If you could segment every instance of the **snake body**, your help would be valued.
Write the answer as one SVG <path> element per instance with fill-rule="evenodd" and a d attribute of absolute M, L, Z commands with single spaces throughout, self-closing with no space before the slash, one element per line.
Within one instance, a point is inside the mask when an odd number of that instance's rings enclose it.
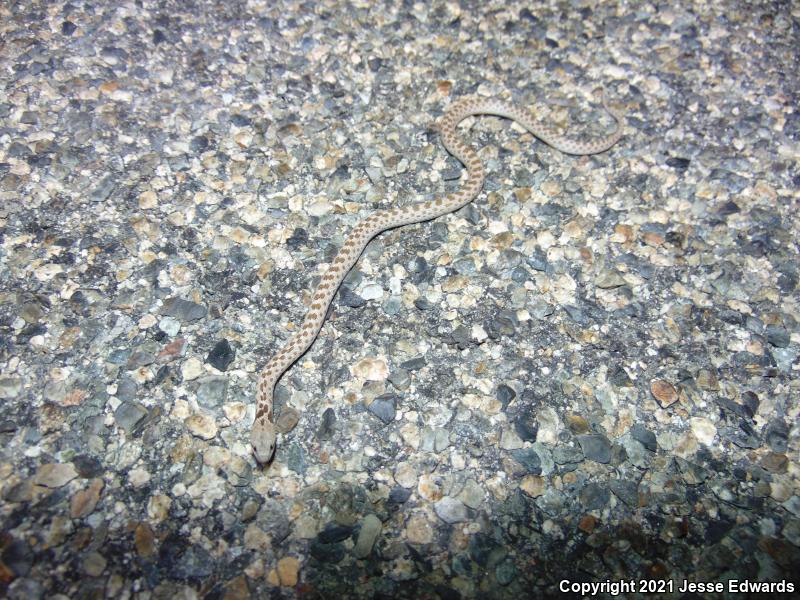
<path fill-rule="evenodd" d="M 464 119 L 473 115 L 494 115 L 514 120 L 536 137 L 550 146 L 564 153 L 574 155 L 588 155 L 600 153 L 614 146 L 622 135 L 622 116 L 612 110 L 603 102 L 604 108 L 616 121 L 615 131 L 605 137 L 584 141 L 577 141 L 566 138 L 547 126 L 537 124 L 529 111 L 499 100 L 474 97 L 465 97 L 451 104 L 440 121 L 439 132 L 445 148 L 467 168 L 467 179 L 459 190 L 442 198 L 374 212 L 359 222 L 349 235 L 317 287 L 303 323 L 282 349 L 269 360 L 260 372 L 257 385 L 256 412 L 250 439 L 255 458 L 259 464 L 267 463 L 273 458 L 276 442 L 276 431 L 273 419 L 273 390 L 283 374 L 313 343 L 323 324 L 327 310 L 340 285 L 370 240 L 383 231 L 405 225 L 430 220 L 457 210 L 472 201 L 479 194 L 485 179 L 485 169 L 476 152 L 457 135 L 456 127 Z"/>

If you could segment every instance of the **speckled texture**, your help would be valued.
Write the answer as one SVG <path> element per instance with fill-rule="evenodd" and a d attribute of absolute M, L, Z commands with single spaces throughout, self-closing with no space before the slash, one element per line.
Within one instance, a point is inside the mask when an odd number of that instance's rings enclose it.
<path fill-rule="evenodd" d="M 686 581 L 796 582 L 800 562 L 798 250 L 798 8 L 790 3 L 697 2 L 676 10 L 671 3 L 385 3 L 24 3 L 0 4 L 0 595 L 12 598 L 513 598 L 550 596 L 566 581 L 666 578 L 676 589 Z M 334 301 L 319 338 L 276 388 L 279 455 L 267 470 L 257 469 L 247 443 L 257 371 L 302 322 L 311 292 L 349 231 L 364 215 L 453 191 L 464 169 L 443 150 L 434 125 L 455 97 L 499 97 L 533 109 L 542 122 L 582 139 L 609 131 L 595 93 L 602 87 L 626 119 L 625 139 L 604 155 L 566 158 L 496 117 L 468 121 L 459 129 L 486 165 L 487 180 L 479 199 L 451 216 L 383 234 L 370 244 Z"/>

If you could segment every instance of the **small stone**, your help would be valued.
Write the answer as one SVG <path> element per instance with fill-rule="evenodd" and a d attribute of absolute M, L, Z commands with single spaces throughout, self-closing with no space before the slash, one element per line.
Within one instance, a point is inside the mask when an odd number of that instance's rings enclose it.
<path fill-rule="evenodd" d="M 584 454 L 588 459 L 596 462 L 605 464 L 610 462 L 611 458 L 611 443 L 605 436 L 598 434 L 591 434 L 587 435 L 581 435 L 576 438 Z"/>
<path fill-rule="evenodd" d="M 71 498 L 70 507 L 70 514 L 71 518 L 76 519 L 84 518 L 93 512 L 100 498 L 100 494 L 105 484 L 102 479 L 97 478 L 92 480 L 87 488 L 79 491 Z"/>
<path fill-rule="evenodd" d="M 50 463 L 39 467 L 34 477 L 33 481 L 35 484 L 51 488 L 57 488 L 62 487 L 79 475 L 71 463 Z"/>
<path fill-rule="evenodd" d="M 496 393 L 496 397 L 501 403 L 503 410 L 505 410 L 511 402 L 515 399 L 517 395 L 515 390 L 509 386 L 504 384 L 498 386 Z"/>
<path fill-rule="evenodd" d="M 195 414 L 188 417 L 183 421 L 189 431 L 195 436 L 205 440 L 210 440 L 216 437 L 218 429 L 215 421 L 211 416 L 204 414 Z"/>
<path fill-rule="evenodd" d="M 18 377 L 9 376 L 0 377 L 0 398 L 5 399 L 9 399 L 16 398 L 22 390 L 22 379 Z"/>
<path fill-rule="evenodd" d="M 88 575 L 94 577 L 100 576 L 106 568 L 107 562 L 105 558 L 98 552 L 90 552 L 84 560 L 83 564 L 84 572 Z"/>
<path fill-rule="evenodd" d="M 424 473 L 419 478 L 417 488 L 419 495 L 424 499 L 433 502 L 440 500 L 443 496 L 441 479 L 438 475 L 431 473 Z"/>
<path fill-rule="evenodd" d="M 415 487 L 417 484 L 418 476 L 418 472 L 410 463 L 405 462 L 397 465 L 395 469 L 394 476 L 395 481 L 401 486 L 408 489 Z"/>
<path fill-rule="evenodd" d="M 718 391 L 720 387 L 718 379 L 715 373 L 707 369 L 701 369 L 698 373 L 696 379 L 699 389 L 707 391 Z"/>
<path fill-rule="evenodd" d="M 658 379 L 652 382 L 650 387 L 652 395 L 656 398 L 663 408 L 666 408 L 678 400 L 678 393 L 674 386 L 667 381 Z"/>
<path fill-rule="evenodd" d="M 293 430 L 299 421 L 300 415 L 298 411 L 290 407 L 284 407 L 275 422 L 275 427 L 278 432 L 284 434 Z"/>
<path fill-rule="evenodd" d="M 317 431 L 316 436 L 320 441 L 332 439 L 335 432 L 336 414 L 333 408 L 327 407 L 323 413 L 319 427 Z"/>
<path fill-rule="evenodd" d="M 365 558 L 371 553 L 372 548 L 380 533 L 382 528 L 382 524 L 379 518 L 373 514 L 369 514 L 363 519 L 357 540 L 353 552 L 355 557 L 361 559 Z"/>
<path fill-rule="evenodd" d="M 440 428 L 435 431 L 434 445 L 434 449 L 436 453 L 440 453 L 450 446 L 450 432 L 446 429 Z"/>
<path fill-rule="evenodd" d="M 132 435 L 137 431 L 137 427 L 148 414 L 147 408 L 139 402 L 131 401 L 125 401 L 118 406 L 114 413 L 114 418 L 118 426 L 125 431 L 128 436 Z"/>
<path fill-rule="evenodd" d="M 608 484 L 609 488 L 618 498 L 632 509 L 637 509 L 639 500 L 638 491 L 638 483 L 630 479 L 609 479 Z"/>
<path fill-rule="evenodd" d="M 717 433 L 716 426 L 708 419 L 704 417 L 692 417 L 690 420 L 690 424 L 692 431 L 699 442 L 707 445 L 711 445 Z"/>
<path fill-rule="evenodd" d="M 220 371 L 225 371 L 235 358 L 235 353 L 230 344 L 225 338 L 217 342 L 207 357 L 206 362 L 207 362 Z"/>
<path fill-rule="evenodd" d="M 389 376 L 388 367 L 385 361 L 381 359 L 377 359 L 365 358 L 350 369 L 354 376 L 370 381 L 384 381 Z"/>
<path fill-rule="evenodd" d="M 426 518 L 424 514 L 420 513 L 416 513 L 411 515 L 406 524 L 405 531 L 406 537 L 409 542 L 413 544 L 429 544 L 433 540 L 434 526 Z"/>
<path fill-rule="evenodd" d="M 411 491 L 402 487 L 395 487 L 390 491 L 387 503 L 394 506 L 398 506 L 405 503 L 411 495 Z"/>
<path fill-rule="evenodd" d="M 544 484 L 544 478 L 538 475 L 526 475 L 520 483 L 520 489 L 526 494 L 531 497 L 538 497 L 542 495 L 545 489 Z"/>
<path fill-rule="evenodd" d="M 203 372 L 203 366 L 201 361 L 195 357 L 189 357 L 181 366 L 181 374 L 184 381 L 190 381 L 198 378 Z"/>
<path fill-rule="evenodd" d="M 324 544 L 329 544 L 342 541 L 350 537 L 353 531 L 353 527 L 349 526 L 341 525 L 334 523 L 329 523 L 317 536 L 318 541 Z"/>
<path fill-rule="evenodd" d="M 300 562 L 297 558 L 289 556 L 280 559 L 277 564 L 277 572 L 280 585 L 286 587 L 293 587 L 297 585 Z"/>
<path fill-rule="evenodd" d="M 580 520 L 578 524 L 578 528 L 582 531 L 590 535 L 594 530 L 597 524 L 597 518 L 590 514 L 588 514 L 583 516 Z"/>
<path fill-rule="evenodd" d="M 658 446 L 655 434 L 648 430 L 642 424 L 636 424 L 630 430 L 633 438 L 639 442 L 648 450 L 652 452 L 656 452 Z"/>
<path fill-rule="evenodd" d="M 779 348 L 785 348 L 789 346 L 791 340 L 788 330 L 783 327 L 776 325 L 767 325 L 766 329 L 767 341 L 773 346 Z"/>
<path fill-rule="evenodd" d="M 148 523 L 139 523 L 134 530 L 134 544 L 138 555 L 144 558 L 152 556 L 156 552 L 154 532 Z"/>
<path fill-rule="evenodd" d="M 513 561 L 509 559 L 510 560 L 504 560 L 495 567 L 495 577 L 498 583 L 499 584 L 505 586 L 510 584 L 517 576 L 517 571 Z"/>
<path fill-rule="evenodd" d="M 590 482 L 585 485 L 578 494 L 578 499 L 586 510 L 601 510 L 606 506 L 611 498 L 611 494 L 605 486 L 594 482 Z"/>
<path fill-rule="evenodd" d="M 466 506 L 459 500 L 449 496 L 443 498 L 434 504 L 434 509 L 438 517 L 447 523 L 454 523 L 466 521 L 468 517 Z"/>
<path fill-rule="evenodd" d="M 567 416 L 567 425 L 571 432 L 576 435 L 587 433 L 591 431 L 591 427 L 586 418 L 580 415 L 571 414 Z"/>
<path fill-rule="evenodd" d="M 165 300 L 160 312 L 164 315 L 172 316 L 184 322 L 198 320 L 206 316 L 208 311 L 206 307 L 196 303 L 176 297 Z"/>
<path fill-rule="evenodd" d="M 395 406 L 396 397 L 392 394 L 385 394 L 374 399 L 372 403 L 369 406 L 369 412 L 371 413 L 383 422 L 387 424 L 395 420 L 396 412 L 396 404 Z"/>
<path fill-rule="evenodd" d="M 461 501 L 468 507 L 476 510 L 480 508 L 484 500 L 485 493 L 482 487 L 473 479 L 468 479 L 465 483 L 463 490 L 459 493 L 458 498 Z"/>
<path fill-rule="evenodd" d="M 598 288 L 605 289 L 611 289 L 623 286 L 627 283 L 621 273 L 615 269 L 604 268 L 595 278 L 595 284 Z"/>
<path fill-rule="evenodd" d="M 528 473 L 535 474 L 541 474 L 541 460 L 535 449 L 531 448 L 521 448 L 511 452 L 512 457 L 525 468 Z"/>
<path fill-rule="evenodd" d="M 227 397 L 228 383 L 228 378 L 224 376 L 211 375 L 198 380 L 198 385 L 196 393 L 196 398 L 199 405 L 205 408 L 213 409 L 223 404 Z"/>
<path fill-rule="evenodd" d="M 500 446 L 503 450 L 512 450 L 522 448 L 523 442 L 517 434 L 515 430 L 510 428 L 504 428 L 501 435 Z"/>
<path fill-rule="evenodd" d="M 172 501 L 170 497 L 164 494 L 156 494 L 150 498 L 147 508 L 148 517 L 156 524 L 158 524 L 166 520 L 168 516 Z"/>

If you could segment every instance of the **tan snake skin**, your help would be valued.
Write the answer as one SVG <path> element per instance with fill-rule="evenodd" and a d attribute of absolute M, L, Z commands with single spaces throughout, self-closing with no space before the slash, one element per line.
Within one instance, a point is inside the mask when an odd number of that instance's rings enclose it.
<path fill-rule="evenodd" d="M 472 201 L 479 194 L 485 179 L 485 170 L 476 152 L 457 136 L 456 127 L 467 116 L 484 114 L 501 116 L 514 120 L 539 139 L 563 153 L 575 155 L 588 155 L 600 153 L 614 146 L 622 136 L 623 116 L 612 110 L 603 102 L 604 109 L 617 121 L 615 131 L 608 136 L 587 141 L 569 140 L 548 127 L 536 124 L 530 112 L 499 100 L 474 97 L 466 97 L 455 102 L 449 106 L 439 125 L 439 131 L 445 148 L 467 168 L 467 179 L 458 191 L 441 198 L 375 212 L 359 222 L 349 235 L 318 286 L 303 324 L 282 349 L 266 363 L 259 376 L 256 399 L 256 415 L 251 431 L 251 443 L 254 455 L 259 464 L 267 463 L 273 458 L 276 442 L 276 432 L 273 420 L 273 389 L 283 374 L 313 343 L 323 324 L 327 310 L 342 281 L 357 261 L 368 242 L 378 234 L 388 229 L 432 219 L 457 210 Z"/>

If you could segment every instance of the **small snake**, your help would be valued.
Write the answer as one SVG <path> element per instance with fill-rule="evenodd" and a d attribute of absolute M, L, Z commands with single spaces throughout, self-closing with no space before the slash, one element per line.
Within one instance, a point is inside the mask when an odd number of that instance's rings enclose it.
<path fill-rule="evenodd" d="M 607 136 L 587 141 L 576 141 L 568 139 L 546 126 L 536 124 L 532 114 L 528 111 L 499 100 L 474 97 L 466 97 L 450 104 L 439 125 L 439 132 L 445 148 L 467 168 L 467 179 L 458 191 L 437 199 L 375 212 L 360 221 L 351 232 L 318 286 L 303 324 L 282 349 L 268 361 L 260 373 L 257 385 L 255 421 L 252 426 L 250 440 L 255 458 L 259 464 L 268 463 L 273 457 L 276 444 L 276 432 L 273 420 L 273 392 L 276 384 L 283 374 L 314 342 L 323 324 L 327 310 L 343 280 L 357 261 L 369 241 L 383 231 L 405 225 L 430 220 L 455 211 L 469 203 L 479 194 L 485 179 L 485 169 L 476 152 L 457 135 L 456 126 L 468 116 L 485 114 L 500 116 L 514 120 L 535 136 L 550 146 L 564 153 L 574 155 L 588 155 L 600 153 L 614 146 L 622 136 L 623 121 L 622 115 L 610 109 L 604 100 L 603 107 L 616 121 L 615 131 Z"/>

